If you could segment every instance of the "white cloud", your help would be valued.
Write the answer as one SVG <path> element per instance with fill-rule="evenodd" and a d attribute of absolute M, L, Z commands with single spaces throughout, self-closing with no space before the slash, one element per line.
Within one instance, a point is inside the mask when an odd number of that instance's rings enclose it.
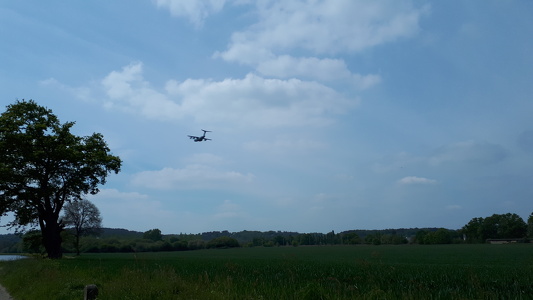
<path fill-rule="evenodd" d="M 295 57 L 288 55 L 280 55 L 270 60 L 266 60 L 259 63 L 256 69 L 263 74 L 269 76 L 285 77 L 306 76 L 310 74 L 316 73 L 315 77 L 324 80 L 331 80 L 349 77 L 351 74 L 343 60 L 337 59 L 321 59 L 313 57 L 305 58 Z"/>
<path fill-rule="evenodd" d="M 109 98 L 105 103 L 105 107 L 109 109 L 119 109 L 133 113 L 137 112 L 148 118 L 170 120 L 182 117 L 182 109 L 179 104 L 169 99 L 166 95 L 159 92 L 152 88 L 148 82 L 144 81 L 142 74 L 143 65 L 139 62 L 135 62 L 125 67 L 120 71 L 113 71 L 102 80 L 101 84 Z"/>
<path fill-rule="evenodd" d="M 114 99 L 127 97 L 132 95 L 131 83 L 137 83 L 141 85 L 146 85 L 142 80 L 142 70 L 143 66 L 141 62 L 137 62 L 124 67 L 121 71 L 113 71 L 102 80 L 102 83 L 105 88 L 107 88 L 107 95 Z"/>
<path fill-rule="evenodd" d="M 116 189 L 101 189 L 99 193 L 95 195 L 91 195 L 88 197 L 90 197 L 97 200 L 103 199 L 126 200 L 146 200 L 150 197 L 149 196 L 135 192 L 121 192 Z"/>
<path fill-rule="evenodd" d="M 376 75 L 368 75 L 352 74 L 343 60 L 339 59 L 333 59 L 327 58 L 321 59 L 314 57 L 295 57 L 288 55 L 281 55 L 271 59 L 262 61 L 258 64 L 256 69 L 261 73 L 267 76 L 273 76 L 282 78 L 299 77 L 316 79 L 324 81 L 347 80 L 359 88 L 364 89 L 368 88 L 380 82 L 380 76 Z"/>
<path fill-rule="evenodd" d="M 407 176 L 399 180 L 398 183 L 403 185 L 418 184 L 434 184 L 438 182 L 435 180 L 422 177 L 411 176 Z"/>
<path fill-rule="evenodd" d="M 410 1 L 366 1 L 346 0 L 316 1 L 284 0 L 282 1 L 264 1 L 256 2 L 257 22 L 241 31 L 234 32 L 226 51 L 216 51 L 213 57 L 251 66 L 262 74 L 279 78 L 302 77 L 321 81 L 350 80 L 356 88 L 365 89 L 379 83 L 380 77 L 376 75 L 363 75 L 351 72 L 343 60 L 335 58 L 320 58 L 311 56 L 332 56 L 340 54 L 354 54 L 379 45 L 415 35 L 419 30 L 418 20 L 429 11 L 429 6 L 415 8 Z M 308 57 L 297 57 L 295 53 L 306 55 Z"/>
<path fill-rule="evenodd" d="M 244 174 L 234 171 L 221 171 L 205 165 L 196 164 L 194 165 L 189 165 L 182 169 L 166 168 L 156 171 L 145 171 L 138 173 L 133 176 L 132 183 L 137 186 L 147 187 L 154 189 L 169 189 L 210 188 L 223 188 L 233 184 L 241 184 L 251 182 L 254 178 L 254 174 Z"/>
<path fill-rule="evenodd" d="M 410 1 L 358 1 L 352 0 L 318 1 L 285 0 L 283 1 L 263 1 L 257 3 L 259 21 L 245 30 L 233 34 L 231 43 L 226 51 L 219 54 L 226 60 L 247 63 L 259 61 L 272 58 L 273 53 L 286 51 L 290 49 L 299 49 L 318 54 L 350 53 L 359 52 L 374 46 L 393 41 L 399 38 L 412 36 L 419 31 L 418 21 L 421 15 L 428 11 L 427 7 L 419 9 L 413 7 Z"/>
<path fill-rule="evenodd" d="M 201 27 L 206 19 L 210 14 L 214 14 L 218 12 L 223 8 L 226 1 L 224 0 L 204 0 L 200 1 L 182 0 L 153 0 L 159 8 L 163 7 L 169 10 L 172 15 L 178 17 L 183 17 L 188 18 L 190 22 L 194 24 L 197 27 Z"/>
<path fill-rule="evenodd" d="M 153 120 L 172 122 L 189 118 L 206 126 L 223 123 L 235 126 L 269 128 L 291 126 L 297 127 L 306 126 L 323 126 L 332 122 L 334 116 L 345 113 L 359 104 L 359 99 L 355 97 L 348 98 L 332 88 L 317 82 L 294 79 L 269 79 L 253 74 L 247 74 L 244 78 L 238 79 L 228 78 L 218 81 L 207 79 L 188 79 L 184 81 L 168 80 L 163 89 L 157 89 L 143 77 L 143 63 L 135 62 L 116 71 L 112 71 L 94 86 L 78 88 L 70 88 L 54 79 L 49 79 L 42 82 L 43 85 L 52 85 L 68 91 L 73 95 L 84 100 L 100 101 L 107 110 L 120 111 Z M 364 85 L 374 80 L 366 78 L 357 81 Z"/>
<path fill-rule="evenodd" d="M 40 85 L 47 87 L 52 87 L 60 90 L 69 94 L 75 95 L 79 98 L 83 100 L 87 100 L 90 99 L 91 90 L 89 88 L 85 87 L 71 87 L 60 82 L 54 78 L 49 78 L 39 82 Z"/>
<path fill-rule="evenodd" d="M 286 126 L 321 125 L 328 122 L 328 115 L 341 113 L 355 105 L 357 100 L 348 100 L 332 89 L 318 83 L 292 79 L 287 80 L 267 79 L 251 74 L 242 79 L 225 79 L 221 81 L 216 81 L 200 79 L 189 79 L 182 82 L 171 80 L 167 82 L 164 92 L 160 92 L 153 88 L 142 78 L 142 63 L 135 63 L 125 67 L 120 71 L 113 71 L 101 81 L 108 97 L 105 105 L 110 109 L 118 109 L 133 113 L 137 113 L 147 118 L 161 120 L 177 120 L 189 115 L 200 123 L 229 122 L 238 125 L 269 127 Z"/>
<path fill-rule="evenodd" d="M 147 195 L 134 192 L 122 192 L 116 189 L 103 189 L 96 195 L 90 195 L 89 198 L 100 210 L 103 220 L 104 227 L 119 228 L 126 228 L 132 230 L 138 230 L 142 231 L 154 228 L 169 228 L 176 219 L 176 215 L 164 207 L 160 201 L 153 200 Z"/>
<path fill-rule="evenodd" d="M 226 79 L 221 81 L 199 80 L 187 80 L 183 82 L 170 81 L 167 85 L 167 90 L 170 95 L 183 99 L 183 108 L 196 116 L 200 122 L 212 121 L 221 122 L 229 122 L 264 127 L 268 127 L 321 124 L 328 121 L 328 115 L 341 113 L 357 104 L 357 100 L 351 100 L 347 99 L 332 89 L 315 82 L 309 82 L 296 79 L 283 80 L 275 79 L 266 79 L 249 73 L 244 79 Z"/>

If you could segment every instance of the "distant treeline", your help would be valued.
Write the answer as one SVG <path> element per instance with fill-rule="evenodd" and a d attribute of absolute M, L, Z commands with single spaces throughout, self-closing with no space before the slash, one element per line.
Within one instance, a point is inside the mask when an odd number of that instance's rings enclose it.
<path fill-rule="evenodd" d="M 143 233 L 124 229 L 102 228 L 97 236 L 86 236 L 81 239 L 81 251 L 86 253 L 111 252 L 143 252 L 166 251 L 180 251 L 213 248 L 244 247 L 259 247 L 314 245 L 341 245 L 370 244 L 376 245 L 385 244 L 398 244 L 417 243 L 417 233 L 419 237 L 421 232 L 430 235 L 437 232 L 447 232 L 446 243 L 457 242 L 461 241 L 459 234 L 454 230 L 431 228 L 424 228 L 373 230 L 353 230 L 336 233 L 332 231 L 328 233 L 304 233 L 281 231 L 242 231 L 238 232 L 220 231 L 205 232 L 198 234 L 178 234 L 162 235 L 159 229 L 153 229 Z M 40 238 L 40 233 L 36 231 L 27 233 L 21 237 L 14 234 L 0 235 L 0 253 L 38 253 L 44 250 L 39 242 Z M 63 246 L 65 252 L 74 252 L 73 240 L 67 229 L 63 235 Z"/>
<path fill-rule="evenodd" d="M 220 231 L 205 232 L 198 234 L 177 234 L 163 235 L 159 229 L 154 229 L 143 232 L 139 232 L 122 229 L 103 228 L 97 231 L 97 235 L 81 237 L 81 252 L 143 252 L 166 251 L 180 251 L 213 248 L 248 247 L 298 246 L 313 245 L 347 245 L 368 244 L 372 245 L 413 243 L 420 244 L 482 243 L 494 239 L 511 239 L 526 242 L 533 238 L 533 212 L 526 222 L 516 214 L 508 213 L 506 214 L 497 214 L 484 218 L 474 218 L 459 230 L 453 230 L 442 228 L 408 228 L 377 230 L 351 230 L 338 233 L 332 231 L 328 233 L 304 233 L 281 231 L 242 231 L 238 232 Z M 30 231 L 21 236 L 13 234 L 0 235 L 0 253 L 44 253 L 40 231 Z M 62 234 L 64 252 L 75 252 L 73 234 L 67 229 Z"/>

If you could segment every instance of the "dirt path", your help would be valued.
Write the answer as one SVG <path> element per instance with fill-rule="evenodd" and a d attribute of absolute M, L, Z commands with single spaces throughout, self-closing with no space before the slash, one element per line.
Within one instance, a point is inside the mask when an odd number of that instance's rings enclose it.
<path fill-rule="evenodd" d="M 13 300 L 13 299 L 7 292 L 3 286 L 0 286 L 0 300 Z"/>

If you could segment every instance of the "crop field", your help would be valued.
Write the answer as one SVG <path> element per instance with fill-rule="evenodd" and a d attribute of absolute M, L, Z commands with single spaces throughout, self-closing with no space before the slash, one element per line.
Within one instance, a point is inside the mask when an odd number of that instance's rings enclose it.
<path fill-rule="evenodd" d="M 110 254 L 84 254 L 79 257 L 68 257 L 61 260 L 27 259 L 0 263 L 0 283 L 5 286 L 16 299 L 83 299 L 83 287 L 88 284 L 96 284 L 99 288 L 99 299 L 346 299 L 533 299 L 533 244 L 517 244 L 513 245 L 444 245 L 426 246 L 414 245 L 392 246 L 335 246 L 265 247 L 205 250 L 177 252 Z"/>

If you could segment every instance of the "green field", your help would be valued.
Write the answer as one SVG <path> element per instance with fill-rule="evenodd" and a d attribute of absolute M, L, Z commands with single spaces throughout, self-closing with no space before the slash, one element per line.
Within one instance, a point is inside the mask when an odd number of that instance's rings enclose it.
<path fill-rule="evenodd" d="M 83 299 L 83 287 L 87 284 L 96 284 L 100 291 L 99 299 L 346 299 L 533 299 L 533 244 L 517 244 L 513 245 L 450 245 L 428 246 L 413 245 L 393 246 L 349 246 L 267 247 L 203 250 L 178 252 L 123 254 L 85 254 L 80 257 L 67 258 L 60 260 L 28 259 L 0 263 L 0 283 L 5 286 L 16 299 Z"/>

